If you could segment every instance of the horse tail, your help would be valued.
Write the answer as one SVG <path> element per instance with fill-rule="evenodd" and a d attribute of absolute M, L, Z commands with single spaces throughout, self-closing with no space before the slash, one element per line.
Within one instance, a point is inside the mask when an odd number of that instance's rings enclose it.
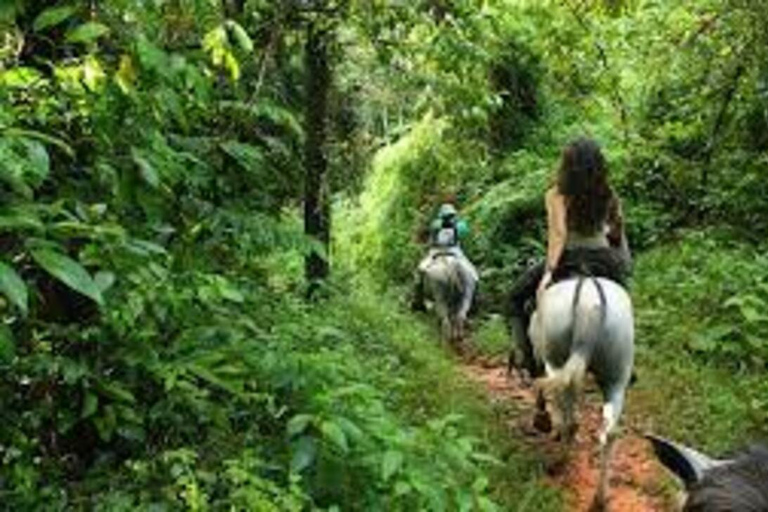
<path fill-rule="evenodd" d="M 602 333 L 606 315 L 606 299 L 604 290 L 598 280 L 593 277 L 589 278 L 596 288 L 599 298 L 599 303 L 585 304 L 579 300 L 585 278 L 580 277 L 577 284 L 572 305 L 572 315 L 573 321 L 571 351 L 570 355 L 564 366 L 552 376 L 551 385 L 554 389 L 576 391 L 580 389 L 594 350 Z"/>
<path fill-rule="evenodd" d="M 452 314 L 456 313 L 460 306 L 463 298 L 463 283 L 459 269 L 459 263 L 457 259 L 453 258 L 449 260 L 446 260 L 447 280 L 447 301 L 449 306 L 449 310 Z"/>

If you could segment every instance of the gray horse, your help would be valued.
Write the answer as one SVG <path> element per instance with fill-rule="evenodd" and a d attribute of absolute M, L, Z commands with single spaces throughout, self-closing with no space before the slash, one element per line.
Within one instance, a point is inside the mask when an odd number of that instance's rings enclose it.
<path fill-rule="evenodd" d="M 443 340 L 453 343 L 457 343 L 463 340 L 465 323 L 474 295 L 477 284 L 476 276 L 465 260 L 452 252 L 441 252 L 434 255 L 433 259 L 424 271 L 425 294 L 432 300 L 440 322 Z"/>
<path fill-rule="evenodd" d="M 575 411 L 587 369 L 594 375 L 603 395 L 603 422 L 599 433 L 600 451 L 600 477 L 594 504 L 599 510 L 605 507 L 608 481 L 608 464 L 617 426 L 624 404 L 625 392 L 631 376 L 634 356 L 634 324 L 631 300 L 624 288 L 609 279 L 576 277 L 564 280 L 543 291 L 531 322 L 530 333 L 535 355 L 544 364 L 546 376 L 538 381 L 540 414 L 546 415 L 544 398 L 551 401 L 559 438 L 568 442 L 573 440 L 577 428 Z"/>
<path fill-rule="evenodd" d="M 649 434 L 647 438 L 652 442 L 656 454 L 660 461 L 678 477 L 685 486 L 688 495 L 683 510 L 687 512 L 764 512 L 768 511 L 768 448 L 764 446 L 754 446 L 732 457 L 724 459 L 714 459 L 695 450 Z"/>

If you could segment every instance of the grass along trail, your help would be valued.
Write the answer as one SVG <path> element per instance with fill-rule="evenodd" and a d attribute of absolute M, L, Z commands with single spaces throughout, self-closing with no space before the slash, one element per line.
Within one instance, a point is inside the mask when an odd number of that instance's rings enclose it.
<path fill-rule="evenodd" d="M 506 418 L 511 434 L 523 439 L 542 455 L 547 471 L 549 484 L 564 489 L 566 496 L 567 511 L 582 512 L 589 510 L 597 483 L 598 475 L 598 446 L 596 437 L 600 422 L 600 403 L 598 394 L 588 384 L 581 415 L 580 428 L 570 453 L 565 453 L 564 448 L 547 434 L 536 432 L 531 425 L 535 402 L 533 389 L 524 385 L 516 375 L 507 376 L 506 368 L 497 364 L 486 364 L 475 362 L 464 362 L 463 371 L 469 379 L 481 385 L 487 393 L 490 400 L 505 410 L 513 409 L 521 411 Z M 626 410 L 622 420 L 622 434 L 615 444 L 611 464 L 609 495 L 609 509 L 613 512 L 663 512 L 675 510 L 674 503 L 662 468 L 655 459 L 650 446 L 633 427 L 633 418 L 626 416 Z"/>

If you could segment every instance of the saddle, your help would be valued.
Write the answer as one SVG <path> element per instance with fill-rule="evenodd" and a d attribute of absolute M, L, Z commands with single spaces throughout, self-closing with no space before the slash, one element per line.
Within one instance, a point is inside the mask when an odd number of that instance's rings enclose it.
<path fill-rule="evenodd" d="M 557 268 L 553 273 L 552 284 L 574 277 L 599 277 L 609 279 L 626 288 L 629 275 L 629 270 L 626 262 L 622 257 L 619 251 L 608 248 L 570 248 L 565 251 Z"/>

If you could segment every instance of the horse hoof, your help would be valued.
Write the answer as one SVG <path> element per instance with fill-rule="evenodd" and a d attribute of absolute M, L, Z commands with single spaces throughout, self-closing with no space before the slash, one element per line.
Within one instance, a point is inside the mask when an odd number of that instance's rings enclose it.
<path fill-rule="evenodd" d="M 608 512 L 608 506 L 606 500 L 597 495 L 596 495 L 592 502 L 590 507 L 589 512 Z"/>
<path fill-rule="evenodd" d="M 535 414 L 533 422 L 533 426 L 539 431 L 544 433 L 548 433 L 552 431 L 552 421 L 550 415 L 546 412 L 542 412 L 540 411 Z"/>

